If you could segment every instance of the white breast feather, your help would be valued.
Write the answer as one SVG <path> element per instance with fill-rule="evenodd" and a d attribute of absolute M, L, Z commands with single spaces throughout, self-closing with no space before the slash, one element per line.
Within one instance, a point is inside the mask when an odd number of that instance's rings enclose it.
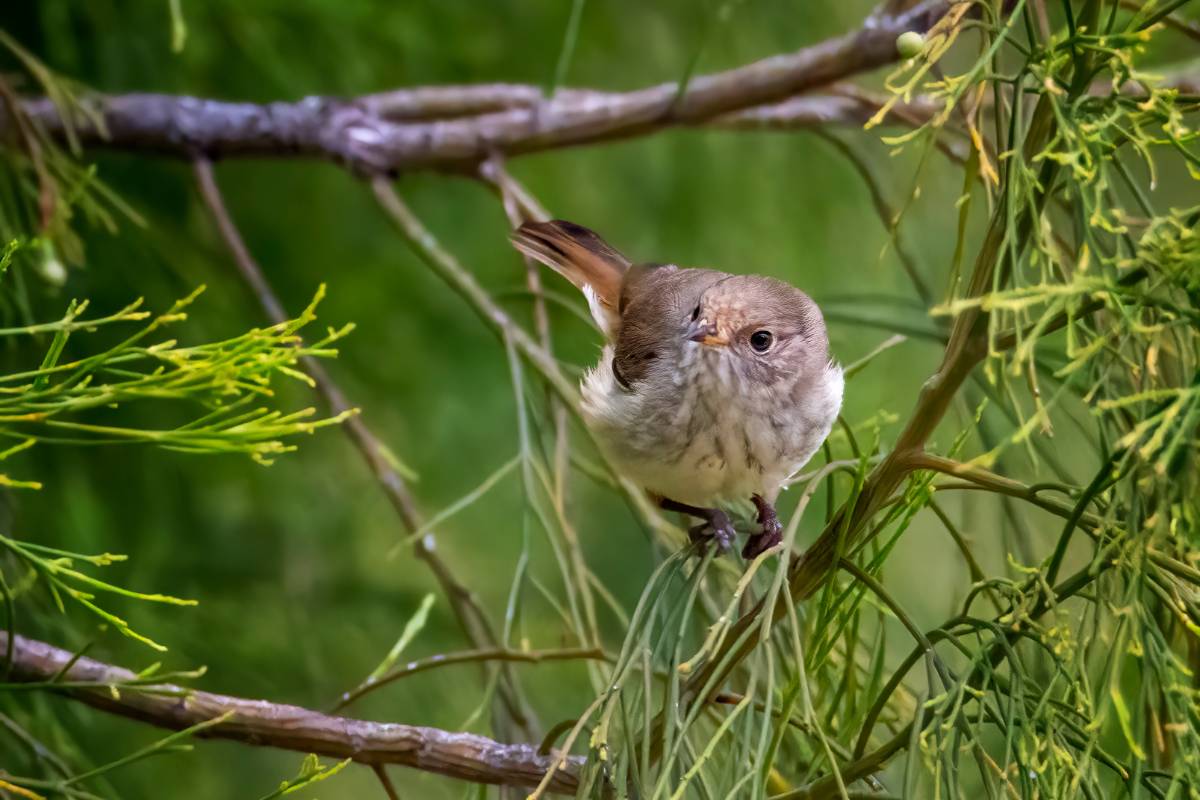
<path fill-rule="evenodd" d="M 713 384 L 675 380 L 661 382 L 662 397 L 653 396 L 654 382 L 639 383 L 633 392 L 621 386 L 612 368 L 613 347 L 607 346 L 597 366 L 586 374 L 581 385 L 583 417 L 609 461 L 626 477 L 660 495 L 692 505 L 708 506 L 746 500 L 756 493 L 773 502 L 785 482 L 806 464 L 828 435 L 840 409 L 844 387 L 843 368 L 831 362 L 814 388 L 789 405 L 751 406 L 747 394 L 738 392 L 732 374 L 722 369 L 706 373 Z M 779 431 L 772 427 L 772 416 L 782 419 L 787 427 L 788 446 L 779 447 Z M 685 433 L 692 414 L 704 413 L 706 424 L 695 429 L 690 440 Z"/>

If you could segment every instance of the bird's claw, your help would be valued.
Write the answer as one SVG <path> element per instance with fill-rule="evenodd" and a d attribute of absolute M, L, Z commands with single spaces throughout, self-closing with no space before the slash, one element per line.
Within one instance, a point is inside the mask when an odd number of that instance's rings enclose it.
<path fill-rule="evenodd" d="M 761 530 L 749 538 L 743 548 L 742 555 L 746 560 L 752 560 L 764 552 L 778 545 L 783 539 L 783 531 L 781 523 L 776 519 L 763 524 Z"/>
<path fill-rule="evenodd" d="M 742 551 L 743 558 L 751 560 L 783 541 L 783 527 L 778 518 L 774 508 L 759 496 L 755 495 L 753 500 L 758 512 L 757 520 L 760 526 L 759 532 L 751 536 L 747 541 Z"/>
<path fill-rule="evenodd" d="M 729 552 L 732 548 L 736 535 L 734 526 L 730 518 L 723 510 L 712 510 L 707 521 L 689 529 L 689 540 L 693 543 L 701 543 L 701 553 L 705 552 L 708 542 L 715 542 L 718 549 L 718 555 Z"/>

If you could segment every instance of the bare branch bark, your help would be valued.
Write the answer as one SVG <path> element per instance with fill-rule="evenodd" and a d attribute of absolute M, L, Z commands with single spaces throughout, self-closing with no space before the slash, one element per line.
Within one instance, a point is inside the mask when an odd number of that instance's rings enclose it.
<path fill-rule="evenodd" d="M 529 87 L 509 85 L 412 89 L 347 100 L 315 96 L 293 103 L 252 104 L 153 94 L 132 94 L 99 99 L 95 114 L 77 114 L 70 124 L 83 144 L 193 158 L 300 155 L 331 160 L 367 175 L 418 168 L 472 169 L 496 151 L 511 155 L 642 135 L 673 126 L 702 124 L 718 116 L 780 101 L 899 59 L 894 40 L 905 31 L 924 32 L 946 13 L 953 0 L 926 0 L 906 12 L 872 14 L 858 30 L 804 48 L 725 71 L 693 78 L 683 91 L 673 81 L 626 94 L 568 90 L 544 100 Z M 53 103 L 44 98 L 25 101 L 24 110 L 42 129 L 54 135 L 64 135 L 64 123 Z M 852 108 L 843 102 L 841 114 Z"/>
<path fill-rule="evenodd" d="M 840 125 L 858 128 L 865 124 L 881 110 L 888 98 L 850 84 L 838 83 L 822 89 L 821 93 L 797 95 L 779 102 L 751 107 L 715 117 L 705 123 L 709 127 L 734 130 L 792 130 Z M 893 104 L 886 121 L 916 127 L 925 124 L 941 110 L 941 103 L 926 97 L 918 97 L 909 102 Z"/>
<path fill-rule="evenodd" d="M 136 678 L 134 672 L 85 657 L 76 659 L 73 653 L 19 635 L 13 636 L 14 658 L 11 679 L 17 682 L 55 682 L 90 685 L 57 690 L 63 695 L 104 711 L 172 730 L 180 730 L 232 712 L 230 719 L 198 735 L 339 758 L 348 758 L 366 765 L 395 764 L 477 783 L 530 787 L 537 785 L 557 756 L 540 755 L 534 746 L 525 744 L 505 745 L 482 736 L 404 724 L 372 722 L 335 716 L 296 706 L 185 689 L 168 684 L 136 688 L 117 688 Z M 583 761 L 578 757 L 568 757 L 557 768 L 550 787 L 553 792 L 571 794 L 577 790 L 577 772 Z M 0 647 L 7 646 L 9 635 L 0 630 Z"/>

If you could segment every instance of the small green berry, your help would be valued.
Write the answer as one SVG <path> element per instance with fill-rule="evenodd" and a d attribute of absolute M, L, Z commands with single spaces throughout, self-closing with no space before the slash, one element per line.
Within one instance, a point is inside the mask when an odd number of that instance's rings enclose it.
<path fill-rule="evenodd" d="M 908 31 L 898 36 L 896 42 L 896 48 L 901 57 L 906 58 L 913 58 L 921 54 L 924 48 L 925 42 L 924 38 L 920 33 L 913 31 Z"/>

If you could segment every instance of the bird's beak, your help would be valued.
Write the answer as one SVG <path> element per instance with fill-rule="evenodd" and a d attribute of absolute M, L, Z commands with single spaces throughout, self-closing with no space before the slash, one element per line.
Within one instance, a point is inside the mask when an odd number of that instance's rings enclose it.
<path fill-rule="evenodd" d="M 724 346 L 728 344 L 728 340 L 718 335 L 717 326 L 702 317 L 690 323 L 685 333 L 685 337 L 689 340 L 710 346 Z"/>

